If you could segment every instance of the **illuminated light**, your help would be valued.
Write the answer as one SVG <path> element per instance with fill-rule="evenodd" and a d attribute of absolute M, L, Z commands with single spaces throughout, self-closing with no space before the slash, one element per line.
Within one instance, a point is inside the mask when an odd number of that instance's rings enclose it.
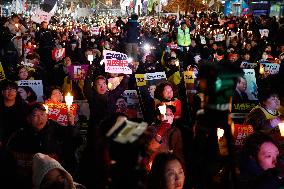
<path fill-rule="evenodd" d="M 143 46 L 144 50 L 145 50 L 149 51 L 151 48 L 152 47 L 148 44 L 146 44 Z"/>
<path fill-rule="evenodd" d="M 217 128 L 217 136 L 219 141 L 222 136 L 223 138 L 224 132 L 224 130 L 219 128 Z"/>

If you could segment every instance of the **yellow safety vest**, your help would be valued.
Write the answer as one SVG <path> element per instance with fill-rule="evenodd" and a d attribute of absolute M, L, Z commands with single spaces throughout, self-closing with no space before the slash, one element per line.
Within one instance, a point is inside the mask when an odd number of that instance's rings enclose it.
<path fill-rule="evenodd" d="M 178 28 L 177 41 L 178 45 L 181 46 L 186 47 L 190 45 L 191 44 L 190 33 L 189 28 L 186 28 L 185 33 L 181 28 L 181 27 Z"/>

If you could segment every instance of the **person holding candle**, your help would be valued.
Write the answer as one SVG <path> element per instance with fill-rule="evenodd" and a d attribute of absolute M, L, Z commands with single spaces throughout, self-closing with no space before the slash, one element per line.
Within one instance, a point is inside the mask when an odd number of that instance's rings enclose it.
<path fill-rule="evenodd" d="M 145 142 L 146 140 L 145 146 L 146 156 L 144 160 L 146 170 L 150 171 L 150 166 L 155 156 L 160 153 L 165 152 L 171 152 L 184 162 L 184 156 L 182 138 L 181 131 L 173 125 L 174 119 L 175 107 L 170 105 L 159 104 L 159 108 L 155 111 L 157 116 L 155 123 L 148 128 L 145 133 Z"/>
<path fill-rule="evenodd" d="M 246 124 L 249 124 L 253 126 L 255 132 L 259 131 L 262 132 L 269 133 L 274 130 L 277 129 L 278 124 L 281 122 L 280 118 L 280 114 L 278 110 L 280 106 L 280 101 L 278 96 L 276 92 L 270 89 L 266 89 L 259 90 L 258 99 L 260 103 L 260 104 L 251 110 L 246 119 Z"/>
<path fill-rule="evenodd" d="M 10 136 L 9 142 L 7 143 L 7 147 L 8 151 L 12 154 L 16 162 L 26 162 L 23 164 L 17 164 L 18 170 L 22 170 L 24 172 L 19 172 L 18 179 L 22 181 L 28 185 L 32 183 L 26 183 L 30 180 L 25 177 L 30 175 L 31 168 L 29 163 L 32 159 L 33 155 L 37 153 L 43 153 L 47 154 L 61 162 L 72 174 L 76 169 L 76 164 L 75 149 L 80 145 L 81 141 L 79 134 L 78 128 L 74 126 L 75 122 L 74 120 L 74 116 L 71 115 L 69 118 L 69 126 L 65 127 L 61 126 L 57 122 L 48 119 L 45 107 L 39 103 L 35 103 L 27 108 L 27 126 L 23 129 L 18 130 Z"/>

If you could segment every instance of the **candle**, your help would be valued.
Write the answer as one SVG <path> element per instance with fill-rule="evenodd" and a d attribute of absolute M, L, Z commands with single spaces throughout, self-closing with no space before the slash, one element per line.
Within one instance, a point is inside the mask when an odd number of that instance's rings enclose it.
<path fill-rule="evenodd" d="M 94 58 L 94 56 L 92 55 L 88 55 L 88 62 L 89 60 L 91 65 Z"/>
<path fill-rule="evenodd" d="M 68 108 L 68 111 L 70 111 L 70 108 L 73 102 L 73 96 L 70 96 L 72 95 L 68 92 L 66 96 L 65 97 L 65 102 Z"/>
<path fill-rule="evenodd" d="M 165 104 L 163 105 L 158 107 L 161 114 L 164 115 L 166 114 L 166 105 Z"/>
<path fill-rule="evenodd" d="M 43 105 L 45 109 L 47 114 L 48 114 L 49 109 L 48 111 L 48 105 L 44 104 Z"/>
<path fill-rule="evenodd" d="M 280 130 L 281 136 L 284 137 L 284 122 L 280 123 L 279 122 L 278 126 Z"/>
<path fill-rule="evenodd" d="M 19 26 L 19 24 L 15 24 L 15 27 L 18 28 Z"/>
<path fill-rule="evenodd" d="M 262 76 L 263 75 L 265 71 L 263 65 L 261 63 L 260 66 L 259 72 Z"/>
<path fill-rule="evenodd" d="M 224 130 L 219 128 L 217 128 L 217 132 L 218 140 L 220 140 L 221 136 L 222 138 L 224 134 Z"/>

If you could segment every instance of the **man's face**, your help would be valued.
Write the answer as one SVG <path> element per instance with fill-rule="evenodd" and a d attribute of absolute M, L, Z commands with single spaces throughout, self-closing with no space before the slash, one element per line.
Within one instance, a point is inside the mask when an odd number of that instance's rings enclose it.
<path fill-rule="evenodd" d="M 107 90 L 107 88 L 106 81 L 103 79 L 98 79 L 96 82 L 96 90 L 98 94 L 105 94 Z"/>
<path fill-rule="evenodd" d="M 186 29 L 187 25 L 185 23 L 181 25 L 181 29 L 184 30 Z"/>
<path fill-rule="evenodd" d="M 4 98 L 4 100 L 10 100 L 8 101 L 13 100 L 15 100 L 16 99 L 17 91 L 15 88 L 8 87 L 6 88 L 3 90 L 2 89 L 2 94 Z"/>
<path fill-rule="evenodd" d="M 40 130 L 44 128 L 48 120 L 48 117 L 46 112 L 38 109 L 35 109 L 32 114 L 28 116 L 28 121 L 31 125 L 34 128 Z"/>
<path fill-rule="evenodd" d="M 48 28 L 48 24 L 49 23 L 45 22 L 43 23 L 42 24 L 42 28 L 47 29 Z"/>
<path fill-rule="evenodd" d="M 245 92 L 247 88 L 247 81 L 245 79 L 241 78 L 239 82 L 237 84 L 237 89 L 242 92 Z"/>

